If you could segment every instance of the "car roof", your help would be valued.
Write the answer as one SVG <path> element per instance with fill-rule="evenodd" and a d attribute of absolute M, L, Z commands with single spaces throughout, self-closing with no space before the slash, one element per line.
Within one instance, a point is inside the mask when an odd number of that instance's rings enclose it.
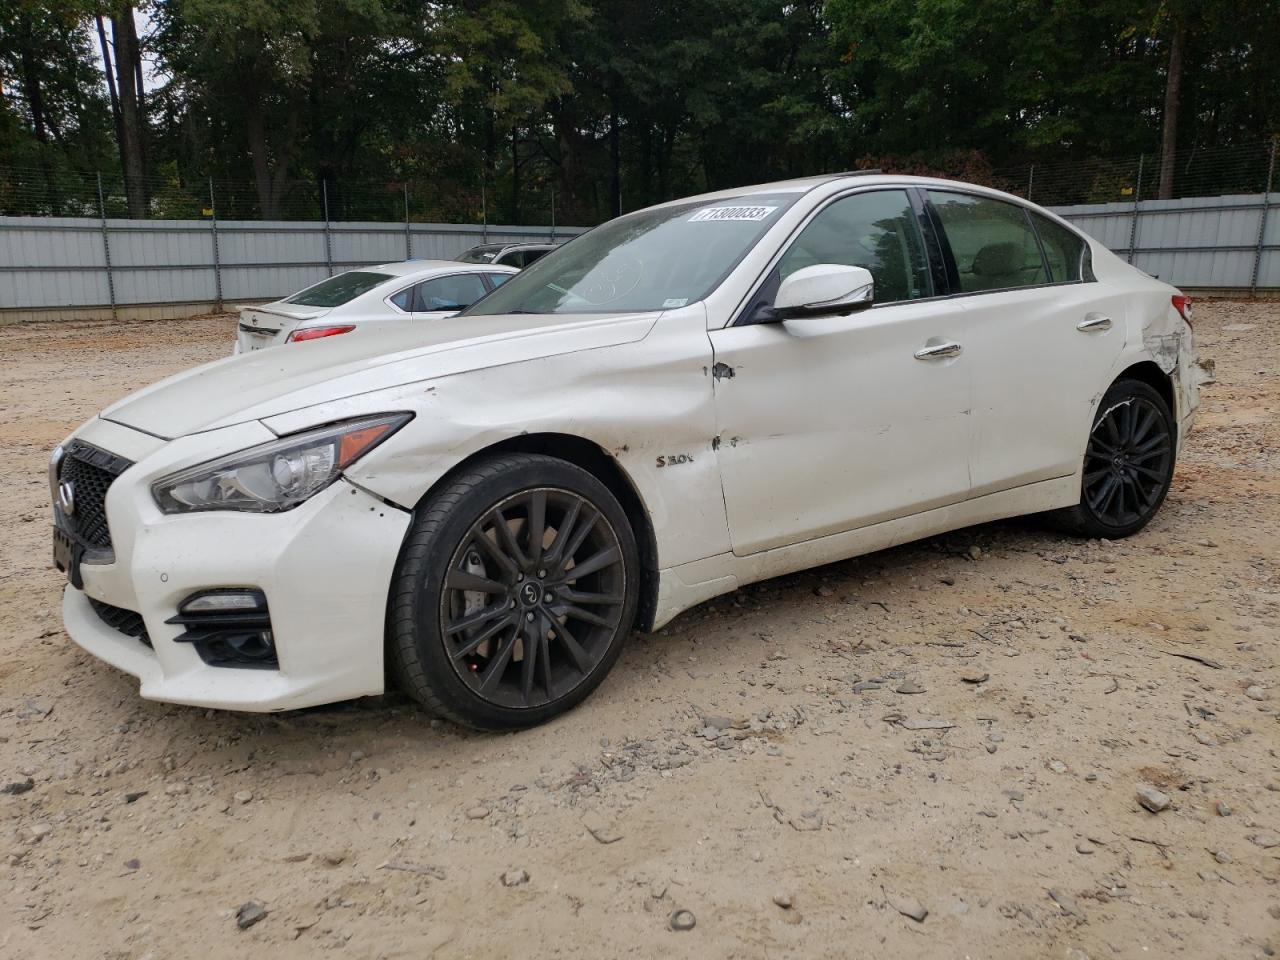
<path fill-rule="evenodd" d="M 737 187 L 673 200 L 654 206 L 659 207 L 677 204 L 703 203 L 761 195 L 785 193 L 805 193 L 825 185 L 842 186 L 909 185 L 937 188 L 963 188 L 1006 197 L 1025 203 L 1023 199 L 1005 193 L 995 188 L 962 181 L 939 178 L 884 173 L 878 170 L 847 171 Z"/>
<path fill-rule="evenodd" d="M 469 272 L 519 272 L 516 269 L 494 264 L 471 264 L 450 260 L 424 259 L 408 260 L 355 268 L 360 271 L 386 273 L 396 277 L 425 277 L 435 274 Z"/>

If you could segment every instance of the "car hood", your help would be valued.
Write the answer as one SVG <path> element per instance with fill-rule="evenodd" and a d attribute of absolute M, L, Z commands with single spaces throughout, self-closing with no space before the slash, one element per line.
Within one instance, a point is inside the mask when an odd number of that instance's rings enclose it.
<path fill-rule="evenodd" d="M 659 312 L 632 314 L 462 316 L 428 321 L 387 324 L 384 329 L 291 344 L 226 358 L 178 374 L 124 398 L 100 413 L 102 418 L 167 439 L 264 418 L 360 394 L 484 368 L 638 341 L 650 331 Z"/>

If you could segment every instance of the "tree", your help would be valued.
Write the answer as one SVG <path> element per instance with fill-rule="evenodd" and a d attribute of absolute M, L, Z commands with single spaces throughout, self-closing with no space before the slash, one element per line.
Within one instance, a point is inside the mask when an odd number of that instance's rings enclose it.
<path fill-rule="evenodd" d="M 125 192 L 129 217 L 142 218 L 148 215 L 150 186 L 146 160 L 146 115 L 141 52 L 136 27 L 133 4 L 123 3 L 110 8 L 108 14 L 112 29 L 112 41 L 108 45 L 102 12 L 94 15 L 116 129 Z"/>
<path fill-rule="evenodd" d="M 0 105 L 0 162 L 32 166 L 41 196 L 53 197 L 64 169 L 103 169 L 125 181 L 129 212 L 202 209 L 215 177 L 220 214 L 319 217 L 323 197 L 333 218 L 405 215 L 451 220 L 505 219 L 547 222 L 553 201 L 558 221 L 586 224 L 647 204 L 699 191 L 881 162 L 900 169 L 998 179 L 1003 166 L 1161 153 L 1160 193 L 1260 186 L 1258 171 L 1203 162 L 1204 147 L 1257 143 L 1280 130 L 1280 0 L 1237 5 L 1220 0 L 573 0 L 146 0 L 153 28 L 138 38 L 131 4 L 117 0 L 13 0 L 0 11 L 0 62 L 6 99 Z M 1071 167 L 1076 194 L 1106 193 L 1124 176 L 1113 171 L 1096 181 Z M 142 44 L 165 81 L 142 94 Z M 90 49 L 96 35 L 107 70 L 95 71 Z M 157 183 L 154 198 L 135 188 Z"/>
<path fill-rule="evenodd" d="M 75 2 L 44 2 L 17 0 L 0 9 L 0 86 L 4 94 L 0 109 L 0 164 L 37 169 L 39 185 L 9 203 L 22 212 L 61 212 L 70 203 L 78 213 L 86 195 L 67 174 L 99 167 L 109 146 L 105 107 L 97 83 L 97 73 L 85 24 L 86 10 Z"/>

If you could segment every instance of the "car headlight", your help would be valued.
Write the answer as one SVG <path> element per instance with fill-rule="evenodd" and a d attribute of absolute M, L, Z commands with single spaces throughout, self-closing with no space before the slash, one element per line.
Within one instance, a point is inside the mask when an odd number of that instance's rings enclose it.
<path fill-rule="evenodd" d="M 165 476 L 152 484 L 152 493 L 159 507 L 166 514 L 216 510 L 271 513 L 292 509 L 334 482 L 348 466 L 382 442 L 410 420 L 413 414 L 398 413 L 346 421 L 288 436 Z"/>

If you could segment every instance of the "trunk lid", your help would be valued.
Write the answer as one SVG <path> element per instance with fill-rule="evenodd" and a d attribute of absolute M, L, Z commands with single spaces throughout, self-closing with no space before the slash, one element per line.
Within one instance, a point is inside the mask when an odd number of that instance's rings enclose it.
<path fill-rule="evenodd" d="M 331 312 L 331 308 L 307 306 L 278 301 L 270 304 L 240 308 L 237 329 L 237 349 L 241 354 L 284 343 L 292 331 L 302 323 L 321 318 Z"/>

